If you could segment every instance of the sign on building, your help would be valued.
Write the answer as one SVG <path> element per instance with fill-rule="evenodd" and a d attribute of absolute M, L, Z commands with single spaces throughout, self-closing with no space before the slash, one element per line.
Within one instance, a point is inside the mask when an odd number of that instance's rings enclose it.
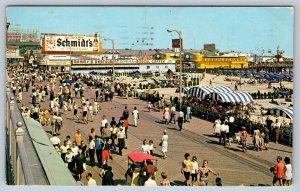
<path fill-rule="evenodd" d="M 211 51 L 215 51 L 215 44 L 204 44 L 204 50 Z"/>
<path fill-rule="evenodd" d="M 93 37 L 93 35 L 73 35 L 53 34 L 43 34 L 42 45 L 42 51 L 40 51 L 44 54 L 97 54 L 102 53 L 102 46 L 100 38 L 96 33 Z"/>
<path fill-rule="evenodd" d="M 172 48 L 180 48 L 180 39 L 172 39 Z M 181 49 L 182 47 L 182 39 L 181 41 Z"/>

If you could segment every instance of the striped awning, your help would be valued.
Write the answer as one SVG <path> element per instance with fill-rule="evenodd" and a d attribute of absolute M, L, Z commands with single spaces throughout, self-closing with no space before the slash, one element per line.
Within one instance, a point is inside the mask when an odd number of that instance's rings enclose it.
<path fill-rule="evenodd" d="M 190 87 L 182 87 L 182 93 L 187 94 L 188 94 L 188 93 L 190 89 Z M 180 88 L 178 87 L 175 92 L 175 93 L 179 93 L 180 92 Z"/>
<path fill-rule="evenodd" d="M 228 87 L 224 86 L 219 86 L 215 87 L 192 87 L 189 92 L 190 95 L 193 96 L 199 96 L 204 99 L 205 95 L 212 93 L 223 92 L 233 92 L 233 90 Z"/>
<path fill-rule="evenodd" d="M 217 100 L 221 100 L 223 102 L 228 102 L 232 103 L 239 102 L 246 103 L 244 102 L 249 102 L 253 101 L 253 100 L 252 96 L 248 93 L 244 92 L 222 92 L 224 93 L 218 92 L 214 92 L 216 93 L 212 93 L 208 94 L 208 97 Z"/>
<path fill-rule="evenodd" d="M 287 107 L 289 108 L 272 108 L 268 110 L 269 115 L 270 114 L 279 116 L 287 118 L 293 119 L 293 108 L 291 107 Z"/>

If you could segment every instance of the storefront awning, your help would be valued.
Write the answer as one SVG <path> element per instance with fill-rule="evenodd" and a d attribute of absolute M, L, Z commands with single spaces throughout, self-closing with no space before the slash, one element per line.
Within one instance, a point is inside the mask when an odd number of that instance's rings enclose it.
<path fill-rule="evenodd" d="M 244 102 L 249 102 L 253 101 L 253 100 L 252 96 L 248 93 L 244 92 L 226 92 L 228 93 L 222 92 L 224 93 L 218 92 L 214 92 L 216 93 L 212 93 L 208 94 L 208 97 L 211 98 L 218 100 L 221 100 L 223 102 L 228 102 L 232 103 L 239 102 L 246 103 Z"/>
<path fill-rule="evenodd" d="M 276 115 L 279 116 L 291 119 L 293 119 L 293 108 L 291 107 L 287 107 L 289 108 L 272 108 L 268 110 L 268 114 Z"/>
<path fill-rule="evenodd" d="M 190 95 L 193 96 L 199 96 L 204 99 L 205 95 L 212 93 L 223 92 L 234 92 L 229 87 L 223 86 L 218 86 L 216 87 L 192 87 L 189 92 Z"/>

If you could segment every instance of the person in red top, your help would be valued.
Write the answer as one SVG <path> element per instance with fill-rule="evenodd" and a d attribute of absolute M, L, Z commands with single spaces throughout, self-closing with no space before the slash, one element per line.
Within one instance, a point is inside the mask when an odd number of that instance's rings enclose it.
<path fill-rule="evenodd" d="M 128 119 L 123 119 L 124 124 L 123 125 L 125 128 L 125 134 L 127 140 L 128 137 L 128 130 L 129 124 Z"/>
<path fill-rule="evenodd" d="M 282 180 L 284 176 L 284 167 L 285 167 L 282 161 L 282 157 L 280 156 L 277 157 L 277 163 L 271 168 L 271 172 L 272 171 L 274 175 L 273 181 L 273 185 L 274 187 L 277 182 L 278 181 L 279 181 L 279 185 L 282 186 L 283 186 L 283 180 Z"/>

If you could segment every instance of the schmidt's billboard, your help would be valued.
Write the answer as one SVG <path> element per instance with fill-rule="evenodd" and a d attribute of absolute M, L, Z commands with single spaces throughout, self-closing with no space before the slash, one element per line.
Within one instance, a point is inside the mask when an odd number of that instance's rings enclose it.
<path fill-rule="evenodd" d="M 97 34 L 93 35 L 76 35 L 54 34 L 42 34 L 42 41 L 41 43 L 42 49 L 41 53 L 44 54 L 101 54 L 102 52 L 102 44 L 100 38 Z"/>

